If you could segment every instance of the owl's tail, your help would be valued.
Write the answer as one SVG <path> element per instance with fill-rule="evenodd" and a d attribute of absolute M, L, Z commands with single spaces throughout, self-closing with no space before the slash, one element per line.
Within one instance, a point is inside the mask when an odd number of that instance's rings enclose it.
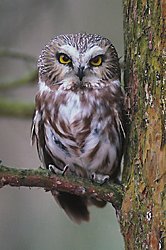
<path fill-rule="evenodd" d="M 93 204 L 99 207 L 101 207 L 105 206 L 106 202 L 102 201 L 98 201 L 94 199 L 89 199 L 85 197 L 82 197 L 64 192 L 51 191 L 55 199 L 58 203 L 65 211 L 67 215 L 68 215 L 70 219 L 79 224 L 83 221 L 89 222 L 90 215 L 89 217 L 88 205 Z"/>

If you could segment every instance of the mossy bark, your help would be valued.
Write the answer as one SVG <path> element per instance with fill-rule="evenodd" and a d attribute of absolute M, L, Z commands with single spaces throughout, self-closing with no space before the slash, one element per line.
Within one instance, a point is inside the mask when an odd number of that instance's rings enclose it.
<path fill-rule="evenodd" d="M 164 127 L 165 116 L 164 69 L 164 17 L 166 9 L 166 5 L 164 1 L 152 0 L 124 0 L 124 25 L 125 47 L 125 71 L 124 76 L 126 93 L 127 93 L 126 101 L 129 121 L 127 131 L 128 131 L 127 140 L 127 151 L 125 155 L 125 160 L 124 181 L 126 185 L 126 191 L 122 206 L 120 223 L 125 242 L 125 248 L 130 250 L 134 249 L 149 249 L 153 250 L 160 249 L 166 249 L 166 196 L 166 144 L 165 146 L 166 139 Z"/>

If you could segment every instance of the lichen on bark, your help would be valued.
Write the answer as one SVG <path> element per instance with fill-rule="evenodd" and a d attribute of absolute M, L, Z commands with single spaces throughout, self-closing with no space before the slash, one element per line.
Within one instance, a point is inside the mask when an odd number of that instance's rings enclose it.
<path fill-rule="evenodd" d="M 130 123 L 127 129 L 128 132 L 127 151 L 125 155 L 125 167 L 123 180 L 126 184 L 126 192 L 122 206 L 121 228 L 125 239 L 126 249 L 164 249 L 164 244 L 166 248 L 165 216 L 166 202 L 164 203 L 166 178 L 166 165 L 164 157 L 166 154 L 166 140 L 164 126 L 165 111 L 164 88 L 164 43 L 163 39 L 164 33 L 164 5 L 163 1 L 151 0 L 147 1 L 143 0 L 139 1 L 133 0 L 124 0 L 124 22 L 125 44 L 125 87 L 127 94 L 126 101 Z"/>

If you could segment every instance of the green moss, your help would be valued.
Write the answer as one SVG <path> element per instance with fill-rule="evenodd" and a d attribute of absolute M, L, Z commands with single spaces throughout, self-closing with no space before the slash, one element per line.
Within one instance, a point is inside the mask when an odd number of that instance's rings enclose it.
<path fill-rule="evenodd" d="M 128 189 L 122 207 L 123 209 L 122 214 L 125 221 L 122 224 L 122 231 L 126 238 L 126 249 L 145 249 L 150 248 L 157 249 L 159 241 L 160 230 L 163 230 L 164 219 L 161 215 L 161 210 L 165 205 L 161 202 L 164 198 L 160 196 L 160 191 L 163 190 L 163 167 L 164 161 L 163 157 L 165 148 L 166 137 L 164 133 L 164 109 L 165 105 L 164 96 L 163 78 L 164 70 L 162 55 L 163 46 L 161 39 L 163 36 L 163 24 L 164 20 L 162 16 L 163 8 L 161 1 L 154 0 L 146 1 L 141 0 L 137 1 L 133 0 L 129 2 L 124 0 L 124 6 L 125 20 L 124 24 L 125 48 L 125 58 L 127 67 L 125 73 L 125 88 L 131 90 L 127 92 L 130 99 L 130 103 L 131 111 L 130 115 L 132 122 L 130 131 L 127 146 L 128 144 L 125 160 L 125 166 L 127 166 L 124 172 L 124 181 L 129 180 L 126 184 Z M 161 180 L 157 184 L 154 180 L 161 175 Z M 125 201 L 130 204 L 124 204 Z"/>
<path fill-rule="evenodd" d="M 5 99 L 1 98 L 0 103 L 0 115 L 3 116 L 21 117 L 32 117 L 32 116 L 34 109 L 34 104 L 23 103 L 17 102 L 12 102 Z"/>

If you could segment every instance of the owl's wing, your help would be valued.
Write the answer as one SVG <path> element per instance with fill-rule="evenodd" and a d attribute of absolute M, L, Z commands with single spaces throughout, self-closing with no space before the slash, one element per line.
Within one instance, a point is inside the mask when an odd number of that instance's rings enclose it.
<path fill-rule="evenodd" d="M 55 199 L 58 203 L 65 211 L 70 218 L 74 221 L 79 224 L 82 220 L 87 221 L 89 221 L 89 212 L 87 208 L 88 202 L 87 198 L 85 197 L 81 197 L 63 192 L 59 192 L 53 189 L 52 193 Z M 47 169 L 49 164 L 53 164 L 57 163 L 55 158 L 53 159 L 47 150 L 47 147 L 45 141 L 44 123 L 43 122 L 41 113 L 37 110 L 35 110 L 32 121 L 31 132 L 31 144 L 33 145 L 35 141 L 36 141 L 38 153 L 40 159 Z M 58 165 L 60 164 L 58 161 Z"/>
<path fill-rule="evenodd" d="M 39 158 L 44 165 L 44 150 L 45 146 L 44 131 L 44 126 L 43 122 L 41 118 L 41 113 L 37 110 L 35 110 L 33 115 L 31 129 L 31 144 L 33 145 L 36 140 L 37 149 L 39 157 Z"/>
<path fill-rule="evenodd" d="M 36 110 L 34 110 L 32 118 L 31 131 L 30 140 L 31 138 L 31 145 L 33 145 L 35 141 L 36 136 L 35 133 L 35 120 Z"/>

